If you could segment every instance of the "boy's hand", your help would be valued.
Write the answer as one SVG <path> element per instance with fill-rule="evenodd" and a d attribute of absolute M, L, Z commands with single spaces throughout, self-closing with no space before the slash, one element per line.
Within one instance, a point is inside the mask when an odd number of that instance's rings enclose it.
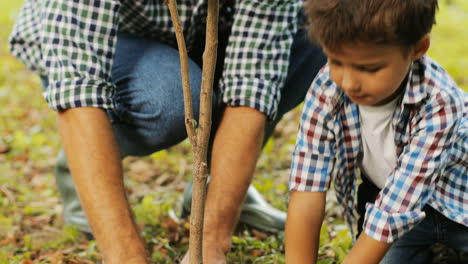
<path fill-rule="evenodd" d="M 325 209 L 326 192 L 308 192 L 292 191 L 290 197 L 286 227 L 286 262 L 294 264 L 307 263 L 307 264 L 316 263 L 319 243 L 320 231 Z"/>
<path fill-rule="evenodd" d="M 344 260 L 343 264 L 359 264 L 363 263 L 370 264 L 378 264 L 385 255 L 389 249 L 392 244 L 388 243 L 381 242 L 374 239 L 369 236 L 364 232 L 362 232 L 357 241 L 348 255 Z"/>

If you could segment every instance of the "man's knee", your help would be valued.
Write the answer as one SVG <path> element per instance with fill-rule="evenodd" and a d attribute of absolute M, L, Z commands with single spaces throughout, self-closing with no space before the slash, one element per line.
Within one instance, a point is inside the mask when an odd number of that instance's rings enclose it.
<path fill-rule="evenodd" d="M 144 55 L 131 58 L 124 64 L 117 62 L 117 76 L 113 77 L 118 90 L 115 95 L 116 109 L 110 112 L 114 129 L 123 155 L 146 155 L 173 145 L 181 141 L 186 137 L 183 94 L 179 58 L 177 51 L 160 43 L 150 47 L 144 46 Z M 193 102 L 194 114 L 198 116 L 201 79 L 201 69 L 190 60 L 189 65 L 190 73 L 189 75 Z"/>

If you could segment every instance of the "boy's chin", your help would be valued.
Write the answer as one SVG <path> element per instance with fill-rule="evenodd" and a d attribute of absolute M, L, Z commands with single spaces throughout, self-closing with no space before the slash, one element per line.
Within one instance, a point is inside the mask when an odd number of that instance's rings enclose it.
<path fill-rule="evenodd" d="M 372 106 L 372 102 L 369 102 L 368 99 L 369 99 L 368 96 L 358 96 L 348 95 L 348 96 L 352 102 L 359 105 L 368 106 Z"/>

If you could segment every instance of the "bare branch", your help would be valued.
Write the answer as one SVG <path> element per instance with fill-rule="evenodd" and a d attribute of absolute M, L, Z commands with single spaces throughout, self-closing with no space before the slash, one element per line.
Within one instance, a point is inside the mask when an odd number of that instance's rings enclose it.
<path fill-rule="evenodd" d="M 206 181 L 208 176 L 207 159 L 207 155 L 208 143 L 210 135 L 212 111 L 212 103 L 213 83 L 217 57 L 218 35 L 218 17 L 219 11 L 218 0 L 208 0 L 208 9 L 205 48 L 203 56 L 203 63 L 202 82 L 200 100 L 200 106 L 199 129 L 196 135 L 198 144 L 195 153 L 196 166 L 193 184 L 192 203 L 192 210 L 190 232 L 190 250 L 189 254 L 191 264 L 200 264 L 202 259 L 202 242 L 204 215 L 204 205 L 206 197 Z"/>
<path fill-rule="evenodd" d="M 176 0 L 166 0 L 164 3 L 168 5 L 175 30 L 181 62 L 181 72 L 183 83 L 185 110 L 185 122 L 186 128 L 192 147 L 194 154 L 194 172 L 191 214 L 189 263 L 194 264 L 202 264 L 203 260 L 202 248 L 203 234 L 204 207 L 206 196 L 206 181 L 208 176 L 207 153 L 211 127 L 213 83 L 217 57 L 218 35 L 218 23 L 219 7 L 218 0 L 208 0 L 208 8 L 205 50 L 203 56 L 203 65 L 200 104 L 199 129 L 196 131 L 196 122 L 193 118 L 193 110 L 188 73 L 188 58 L 183 33 L 178 16 Z"/>
<path fill-rule="evenodd" d="M 190 84 L 189 77 L 188 56 L 184 37 L 183 32 L 178 14 L 177 5 L 176 0 L 168 0 L 164 2 L 167 4 L 169 8 L 171 17 L 174 27 L 176 36 L 180 59 L 183 91 L 184 102 L 185 116 L 185 124 L 188 137 L 193 147 L 197 145 L 196 138 L 193 113 L 193 107 Z"/>

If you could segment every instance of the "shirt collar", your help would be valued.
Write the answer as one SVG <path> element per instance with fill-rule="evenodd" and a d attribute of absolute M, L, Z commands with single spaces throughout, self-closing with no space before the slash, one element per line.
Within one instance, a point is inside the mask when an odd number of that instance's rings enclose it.
<path fill-rule="evenodd" d="M 403 104 L 408 104 L 412 105 L 417 104 L 427 97 L 427 91 L 425 83 L 426 60 L 425 56 L 413 62 L 410 68 L 409 74 L 406 82 L 406 86 L 402 101 Z"/>

